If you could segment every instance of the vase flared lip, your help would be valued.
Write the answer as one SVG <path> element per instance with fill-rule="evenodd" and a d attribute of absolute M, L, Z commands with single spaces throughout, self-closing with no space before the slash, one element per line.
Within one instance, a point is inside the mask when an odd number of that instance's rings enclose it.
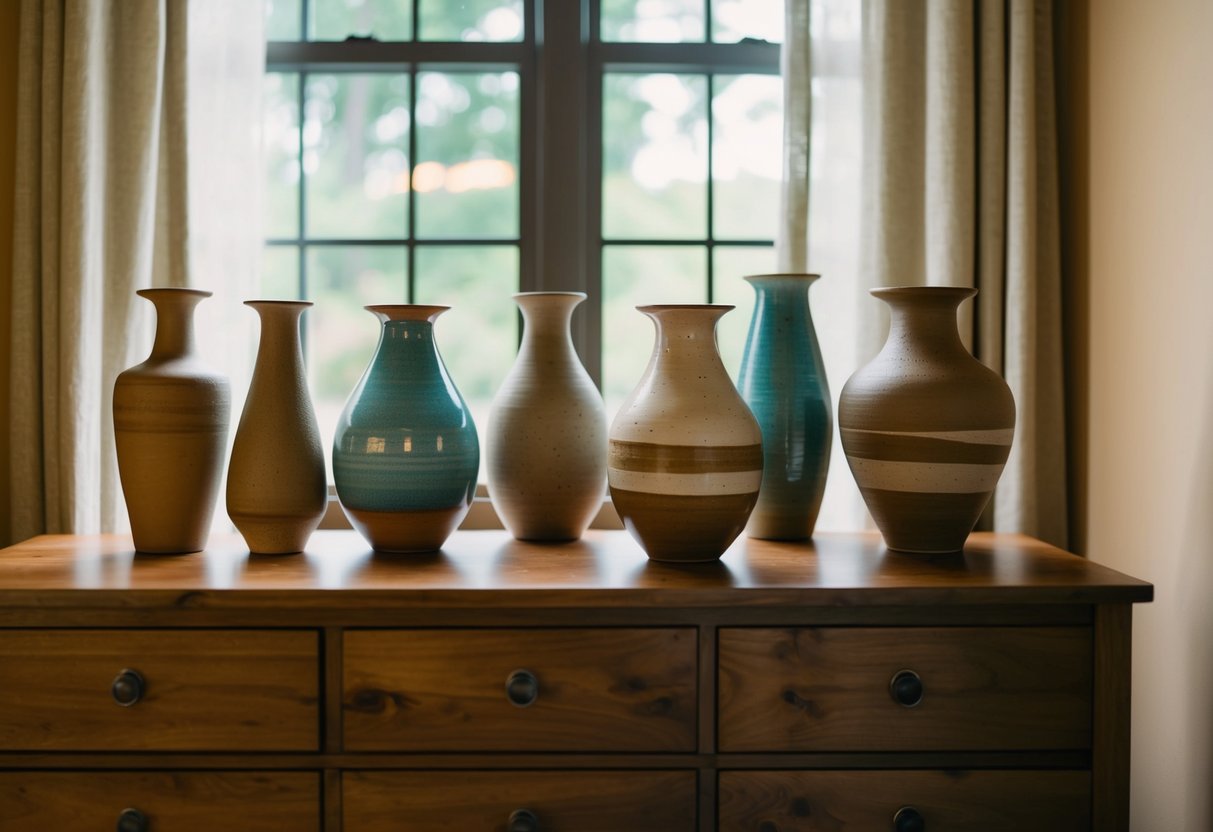
<path fill-rule="evenodd" d="M 314 302 L 299 300 L 265 299 L 252 299 L 243 301 L 244 305 L 249 306 L 255 309 L 261 307 L 276 308 L 292 308 L 305 309 L 314 306 Z"/>
<path fill-rule="evenodd" d="M 869 293 L 876 298 L 887 301 L 910 300 L 934 300 L 940 302 L 948 301 L 957 304 L 962 301 L 975 296 L 979 291 L 973 287 L 937 286 L 889 286 L 870 289 Z"/>
<path fill-rule="evenodd" d="M 151 300 L 157 297 L 179 296 L 192 297 L 200 299 L 212 297 L 214 293 L 209 290 L 180 287 L 151 287 L 137 290 L 135 291 L 138 296 Z"/>
<path fill-rule="evenodd" d="M 575 291 L 548 291 L 535 291 L 521 292 L 513 294 L 512 298 L 516 301 L 522 300 L 528 298 L 575 298 L 581 301 L 585 300 L 588 296 L 585 292 Z"/>
<path fill-rule="evenodd" d="M 371 312 L 381 323 L 398 322 L 427 322 L 431 323 L 452 307 L 439 305 L 407 304 L 378 304 L 365 306 L 366 311 Z"/>
<path fill-rule="evenodd" d="M 722 314 L 737 308 L 733 305 L 729 304 L 650 304 L 637 306 L 637 310 L 647 315 L 658 313 L 676 311 L 715 311 Z"/>
<path fill-rule="evenodd" d="M 775 273 L 763 273 L 746 275 L 742 278 L 749 282 L 785 282 L 799 284 L 806 284 L 814 282 L 821 278 L 821 274 L 805 272 L 779 272 Z"/>

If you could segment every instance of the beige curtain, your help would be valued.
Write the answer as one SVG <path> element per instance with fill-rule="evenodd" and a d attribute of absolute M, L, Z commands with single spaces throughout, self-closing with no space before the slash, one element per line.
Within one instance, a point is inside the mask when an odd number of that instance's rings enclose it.
<path fill-rule="evenodd" d="M 14 540 L 42 532 L 85 532 L 120 529 L 124 521 L 113 444 L 110 397 L 117 372 L 147 356 L 152 316 L 133 292 L 143 286 L 193 285 L 213 289 L 227 301 L 254 283 L 259 244 L 256 202 L 245 197 L 257 172 L 257 117 L 264 60 L 261 4 L 240 0 L 23 0 L 21 10 L 13 280 L 11 371 L 11 518 Z"/>
<path fill-rule="evenodd" d="M 863 288 L 893 284 L 974 285 L 980 290 L 974 308 L 962 312 L 961 330 L 977 356 L 1008 379 L 1018 405 L 1016 440 L 994 499 L 993 525 L 996 530 L 1024 532 L 1064 546 L 1067 539 L 1057 153 L 1051 0 L 928 0 L 869 0 L 865 7 L 865 142 L 863 238 L 860 282 Z M 878 325 L 865 329 L 868 349 L 875 351 Z"/>
<path fill-rule="evenodd" d="M 825 338 L 849 373 L 878 352 L 888 323 L 882 307 L 865 293 L 873 286 L 927 284 L 977 286 L 975 308 L 962 309 L 961 332 L 977 356 L 1006 377 L 1018 403 L 1018 423 L 1014 448 L 992 504 L 995 530 L 1024 532 L 1064 546 L 1067 536 L 1066 519 L 1057 150 L 1051 1 L 1043 0 L 866 0 L 862 5 L 862 171 L 853 185 L 861 192 L 857 265 L 825 277 L 847 281 L 850 296 L 815 305 L 816 313 L 852 321 L 850 337 L 855 354 Z M 785 109 L 789 114 L 781 264 L 796 269 L 802 261 L 793 243 L 806 237 L 808 197 L 799 173 L 806 165 L 805 117 L 811 87 L 803 64 L 785 55 Z M 804 32 L 810 9 L 826 29 L 857 7 L 828 0 L 788 0 L 788 48 L 800 50 L 807 63 L 809 41 Z M 858 507 L 858 493 L 832 469 L 826 498 Z M 813 67 L 813 82 L 824 87 L 834 75 L 824 65 Z M 814 117 L 813 136 L 828 135 L 838 124 Z M 809 269 L 813 270 L 823 244 L 810 232 Z M 827 204 L 816 198 L 812 218 L 834 211 L 838 197 Z M 831 372 L 831 385 L 836 395 L 846 374 Z"/>

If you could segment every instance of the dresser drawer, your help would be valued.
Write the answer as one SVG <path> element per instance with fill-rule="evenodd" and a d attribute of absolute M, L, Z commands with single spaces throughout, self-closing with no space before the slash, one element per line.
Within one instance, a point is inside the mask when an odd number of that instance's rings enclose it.
<path fill-rule="evenodd" d="M 694 628 L 669 629 L 441 630 L 346 631 L 344 639 L 344 741 L 346 750 L 442 750 L 693 751 L 695 746 L 697 644 Z"/>
<path fill-rule="evenodd" d="M 243 832 L 320 832 L 320 780 L 318 772 L 83 772 L 0 772 L 0 829 L 26 829 L 52 832 L 93 832 L 97 830 L 138 829 L 138 818 L 128 815 L 126 827 L 118 827 L 121 814 L 131 809 L 146 818 L 147 832 L 208 832 L 212 830 L 239 830 Z"/>
<path fill-rule="evenodd" d="M 1090 829 L 1090 775 L 1081 771 L 726 771 L 719 773 L 719 832 L 816 832 L 827 830 L 870 830 L 925 829 L 934 832 L 1079 832 Z M 903 828 L 893 820 L 901 811 Z M 910 823 L 920 817 L 923 825 Z"/>
<path fill-rule="evenodd" d="M 314 750 L 318 748 L 319 714 L 318 635 L 313 631 L 170 630 L 25 630 L 0 632 L 0 748 L 8 750 L 132 751 L 137 750 Z"/>
<path fill-rule="evenodd" d="M 1090 630 L 1082 627 L 1024 628 L 812 628 L 792 629 L 728 628 L 719 630 L 719 747 L 726 752 L 780 751 L 1040 750 L 1089 748 L 1091 743 L 1092 653 Z M 894 696 L 894 677 L 902 682 L 898 692 L 904 702 Z"/>
<path fill-rule="evenodd" d="M 522 828 L 510 825 L 529 813 L 542 832 L 688 832 L 696 828 L 696 773 L 689 771 L 631 771 L 354 772 L 343 774 L 342 797 L 343 829 L 361 832 L 444 832 Z"/>

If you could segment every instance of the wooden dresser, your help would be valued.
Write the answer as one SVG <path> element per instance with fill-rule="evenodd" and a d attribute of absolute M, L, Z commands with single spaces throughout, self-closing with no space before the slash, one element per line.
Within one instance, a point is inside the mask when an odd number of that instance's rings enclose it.
<path fill-rule="evenodd" d="M 1151 586 L 1024 537 L 975 535 L 964 555 L 927 559 L 888 553 L 875 535 L 819 535 L 813 547 L 741 541 L 717 564 L 679 567 L 651 563 L 623 532 L 592 532 L 578 544 L 524 545 L 499 532 L 458 532 L 441 554 L 373 555 L 353 532 L 320 532 L 306 555 L 250 557 L 237 538 L 217 539 L 207 553 L 171 557 L 134 555 L 127 538 L 46 536 L 0 551 L 0 830 L 452 832 L 670 832 L 720 829 L 754 832 L 1128 829 L 1131 603 L 1151 600 Z"/>

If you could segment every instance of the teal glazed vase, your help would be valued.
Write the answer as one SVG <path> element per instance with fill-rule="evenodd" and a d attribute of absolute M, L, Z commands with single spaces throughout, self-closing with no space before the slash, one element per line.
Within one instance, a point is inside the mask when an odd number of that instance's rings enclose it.
<path fill-rule="evenodd" d="M 450 307 L 403 304 L 366 306 L 382 322 L 381 338 L 371 363 L 351 395 L 338 422 L 333 444 L 333 472 L 337 495 L 352 526 L 379 552 L 417 552 L 438 550 L 467 514 L 474 496 L 480 460 L 478 436 L 471 414 L 444 366 L 434 338 L 434 320 Z"/>
<path fill-rule="evenodd" d="M 756 303 L 745 346 L 738 381 L 739 391 L 761 426 L 764 461 L 762 482 L 757 502 L 746 528 L 750 538 L 794 541 L 812 537 L 822 500 L 828 470 L 833 430 L 832 407 L 821 351 L 813 324 L 807 291 L 820 275 L 788 273 L 746 276 L 756 293 Z"/>

